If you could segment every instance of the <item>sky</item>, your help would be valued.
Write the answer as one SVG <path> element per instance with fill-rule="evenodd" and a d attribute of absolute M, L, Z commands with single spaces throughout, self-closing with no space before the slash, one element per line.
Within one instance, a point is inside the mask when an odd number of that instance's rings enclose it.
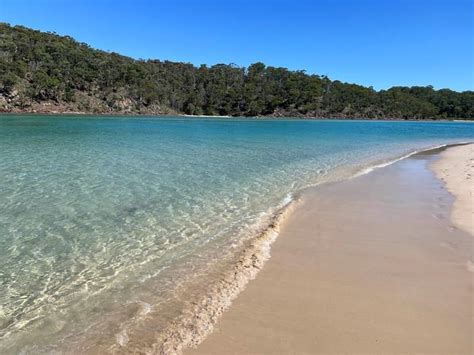
<path fill-rule="evenodd" d="M 459 91 L 474 90 L 474 0 L 230 0 L 50 0 L 0 0 L 0 21 L 70 36 L 95 48 L 112 51 L 135 58 L 169 60 L 201 64 L 234 63 L 243 67 L 259 61 L 269 65 L 328 76 L 333 79 L 370 86 L 378 90 L 396 86 L 433 85 L 436 89 L 447 88 Z"/>

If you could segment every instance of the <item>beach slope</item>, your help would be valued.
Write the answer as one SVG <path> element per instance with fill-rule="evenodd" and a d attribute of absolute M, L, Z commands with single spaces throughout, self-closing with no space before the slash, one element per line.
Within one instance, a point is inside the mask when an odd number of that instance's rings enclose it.
<path fill-rule="evenodd" d="M 272 257 L 258 276 L 234 302 L 210 336 L 196 349 L 188 349 L 187 354 L 344 353 L 472 353 L 473 309 L 472 238 L 465 227 L 466 211 L 469 179 L 465 178 L 451 185 L 450 178 L 467 175 L 472 164 L 472 144 L 417 154 L 407 159 L 347 181 L 313 188 L 303 193 L 302 202 L 282 228 L 280 235 L 272 248 Z M 431 170 L 431 166 L 435 167 L 451 192 L 457 196 L 457 202 Z M 454 206 L 454 223 L 450 219 L 453 202 Z"/>
<path fill-rule="evenodd" d="M 441 154 L 441 158 L 436 161 L 432 167 L 438 177 L 445 182 L 446 187 L 455 197 L 455 201 L 452 208 L 451 219 L 455 225 L 474 236 L 474 205 L 473 201 L 474 181 L 474 144 L 452 147 L 446 150 Z"/>

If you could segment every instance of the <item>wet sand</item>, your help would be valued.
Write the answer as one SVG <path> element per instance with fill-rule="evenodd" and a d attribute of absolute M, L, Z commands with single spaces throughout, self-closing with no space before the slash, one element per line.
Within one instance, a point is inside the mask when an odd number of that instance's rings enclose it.
<path fill-rule="evenodd" d="M 302 201 L 288 221 L 283 224 L 280 235 L 272 247 L 272 256 L 256 279 L 250 283 L 220 320 L 214 332 L 196 349 L 187 349 L 186 354 L 353 353 L 431 353 L 469 354 L 473 352 L 473 274 L 471 266 L 473 259 L 473 238 L 465 231 L 457 228 L 450 219 L 454 198 L 429 168 L 440 159 L 440 150 L 430 153 L 418 154 L 392 165 L 348 181 L 313 188 L 302 194 Z"/>
<path fill-rule="evenodd" d="M 444 151 L 441 156 L 432 166 L 437 176 L 445 183 L 446 187 L 455 197 L 455 201 L 452 209 L 451 218 L 453 222 L 457 227 L 462 229 L 474 236 L 474 203 L 473 199 L 474 195 L 474 143 L 468 145 L 453 147 Z"/>

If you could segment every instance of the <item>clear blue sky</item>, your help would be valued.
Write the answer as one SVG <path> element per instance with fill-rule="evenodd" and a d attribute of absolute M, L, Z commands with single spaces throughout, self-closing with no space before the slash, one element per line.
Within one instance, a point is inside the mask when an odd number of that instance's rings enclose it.
<path fill-rule="evenodd" d="M 196 64 L 236 63 L 243 66 L 260 60 L 268 65 L 300 69 L 348 82 L 353 82 L 380 89 L 396 85 L 432 85 L 436 88 L 449 88 L 460 91 L 474 89 L 473 63 L 474 59 L 473 0 L 231 0 L 74 0 L 0 0 L 0 21 L 69 35 L 96 48 L 113 51 L 137 58 L 152 58 L 189 62 Z"/>

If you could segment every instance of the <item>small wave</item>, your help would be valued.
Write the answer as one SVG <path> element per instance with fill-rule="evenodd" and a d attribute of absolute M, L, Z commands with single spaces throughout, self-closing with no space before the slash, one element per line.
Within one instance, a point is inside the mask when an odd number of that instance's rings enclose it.
<path fill-rule="evenodd" d="M 193 304 L 192 308 L 182 314 L 186 314 L 175 321 L 165 330 L 163 343 L 154 345 L 151 353 L 171 354 L 180 354 L 183 349 L 195 347 L 204 340 L 207 335 L 211 333 L 220 316 L 229 308 L 232 302 L 246 286 L 250 280 L 254 279 L 270 256 L 271 245 L 277 237 L 282 223 L 294 209 L 297 202 L 289 193 L 279 204 L 279 208 L 270 221 L 266 228 L 262 229 L 257 237 L 253 238 L 240 254 L 236 263 L 220 279 L 210 286 L 210 291 Z"/>
<path fill-rule="evenodd" d="M 417 154 L 434 150 L 447 147 L 466 144 L 471 143 L 466 141 L 466 142 L 453 143 L 447 144 L 443 144 L 435 146 L 432 146 L 428 148 L 417 150 L 415 150 L 392 160 L 386 161 L 372 165 L 363 169 L 352 176 L 353 178 L 365 175 L 377 169 L 382 168 L 388 166 Z"/>
<path fill-rule="evenodd" d="M 292 194 L 290 193 L 283 198 L 278 207 L 278 209 L 284 208 L 285 207 L 291 203 L 292 203 L 294 199 Z"/>

